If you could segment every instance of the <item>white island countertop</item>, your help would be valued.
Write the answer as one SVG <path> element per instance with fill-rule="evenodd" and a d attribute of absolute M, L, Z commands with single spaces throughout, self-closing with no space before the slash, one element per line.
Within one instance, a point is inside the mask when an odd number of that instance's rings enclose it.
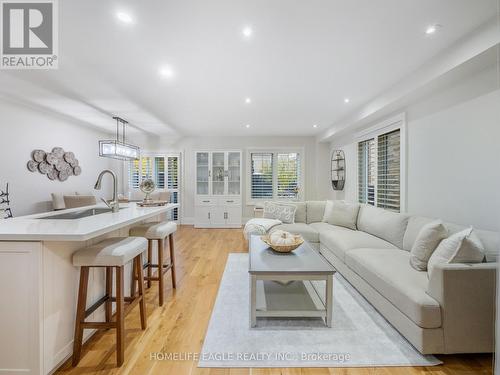
<path fill-rule="evenodd" d="M 140 207 L 135 203 L 128 203 L 126 204 L 120 204 L 120 211 L 116 213 L 109 212 L 77 219 L 50 219 L 49 216 L 55 216 L 65 213 L 77 212 L 95 208 L 107 208 L 104 204 L 38 214 L 14 218 L 12 219 L 0 220 L 0 241 L 85 241 L 120 228 L 142 221 L 169 211 L 180 206 L 176 204 L 171 203 L 164 206 L 154 207 Z"/>

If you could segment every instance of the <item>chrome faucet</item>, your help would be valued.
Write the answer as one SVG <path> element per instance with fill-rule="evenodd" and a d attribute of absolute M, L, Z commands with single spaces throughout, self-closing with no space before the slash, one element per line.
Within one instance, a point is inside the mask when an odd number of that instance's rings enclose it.
<path fill-rule="evenodd" d="M 96 183 L 94 187 L 95 190 L 100 190 L 103 176 L 108 173 L 112 176 L 113 180 L 113 196 L 111 201 L 109 203 L 106 199 L 102 198 L 100 199 L 113 211 L 111 212 L 115 213 L 119 211 L 119 202 L 117 197 L 118 193 L 117 178 L 114 172 L 110 170 L 103 170 L 99 175 Z"/>

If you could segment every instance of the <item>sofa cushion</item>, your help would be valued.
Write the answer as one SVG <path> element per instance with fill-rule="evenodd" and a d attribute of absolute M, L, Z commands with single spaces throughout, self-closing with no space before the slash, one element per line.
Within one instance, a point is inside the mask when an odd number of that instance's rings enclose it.
<path fill-rule="evenodd" d="M 272 228 L 269 233 L 271 233 L 277 230 L 281 230 L 289 232 L 293 234 L 300 234 L 306 241 L 314 243 L 319 243 L 319 233 L 312 227 L 304 223 L 295 223 L 293 224 L 283 224 L 277 225 Z"/>
<path fill-rule="evenodd" d="M 297 207 L 293 205 L 270 202 L 266 201 L 264 204 L 263 217 L 270 219 L 276 219 L 288 224 L 294 223 L 295 218 L 295 214 Z"/>
<path fill-rule="evenodd" d="M 484 246 L 486 259 L 487 262 L 494 262 L 499 259 L 500 245 L 500 233 L 491 231 L 479 230 L 474 231 L 479 238 Z M 421 228 L 425 225 L 435 220 L 431 218 L 420 216 L 411 216 L 409 220 L 407 229 L 405 233 L 403 246 L 404 249 L 410 251 Z M 466 226 L 446 222 L 444 223 L 449 235 L 459 232 L 467 228 Z"/>
<path fill-rule="evenodd" d="M 401 249 L 403 248 L 403 240 L 407 226 L 409 217 L 406 215 L 388 211 L 380 208 L 365 204 L 361 206 L 358 218 L 357 226 L 358 230 L 364 231 L 387 241 Z"/>
<path fill-rule="evenodd" d="M 330 225 L 325 223 L 316 223 L 310 225 L 319 232 L 319 236 L 321 245 L 327 248 L 343 261 L 345 252 L 351 249 L 362 248 L 367 248 L 396 249 L 396 247 L 388 242 L 364 232 L 354 230 L 343 227 Z"/>
<path fill-rule="evenodd" d="M 357 229 L 357 219 L 360 207 L 358 203 L 350 203 L 343 201 L 338 200 L 334 201 L 326 221 L 327 222 L 332 225 L 336 225 L 352 229 Z M 327 208 L 325 208 L 325 216 L 326 214 Z"/>
<path fill-rule="evenodd" d="M 429 259 L 434 251 L 441 241 L 447 237 L 447 231 L 441 220 L 437 220 L 423 226 L 412 247 L 410 253 L 410 263 L 412 267 L 419 271 L 426 271 Z"/>
<path fill-rule="evenodd" d="M 306 223 L 306 203 L 304 202 L 289 202 L 285 203 L 289 205 L 293 205 L 296 207 L 295 216 L 295 223 Z"/>
<path fill-rule="evenodd" d="M 306 204 L 307 218 L 306 223 L 308 224 L 317 222 L 321 222 L 323 219 L 325 209 L 326 201 L 307 201 Z"/>
<path fill-rule="evenodd" d="M 439 303 L 427 294 L 428 280 L 426 272 L 413 269 L 409 263 L 410 252 L 398 249 L 373 249 L 366 248 L 349 250 L 345 256 L 345 261 L 348 267 L 355 272 L 416 324 L 423 328 L 441 328 L 441 311 Z"/>

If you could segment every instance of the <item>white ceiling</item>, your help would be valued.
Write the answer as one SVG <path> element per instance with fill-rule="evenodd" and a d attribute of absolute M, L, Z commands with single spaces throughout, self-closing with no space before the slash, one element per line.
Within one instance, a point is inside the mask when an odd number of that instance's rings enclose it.
<path fill-rule="evenodd" d="M 157 0 L 139 1 L 60 0 L 60 69 L 56 71 L 0 71 L 0 93 L 73 118 L 85 124 L 113 130 L 112 113 L 128 119 L 136 127 L 149 133 L 173 137 L 196 135 L 316 135 L 412 72 L 443 50 L 494 16 L 497 0 L 246 0 Z M 115 16 L 117 11 L 128 12 L 135 21 L 130 25 L 120 23 Z M 172 79 L 160 78 L 158 70 L 167 63 L 175 73 Z M 424 34 L 426 26 L 434 23 L 444 25 L 432 38 Z M 249 24 L 254 31 L 253 37 L 246 41 L 240 30 Z M 245 97 L 252 97 L 251 105 L 245 104 Z M 343 102 L 346 96 L 352 100 L 348 105 Z"/>

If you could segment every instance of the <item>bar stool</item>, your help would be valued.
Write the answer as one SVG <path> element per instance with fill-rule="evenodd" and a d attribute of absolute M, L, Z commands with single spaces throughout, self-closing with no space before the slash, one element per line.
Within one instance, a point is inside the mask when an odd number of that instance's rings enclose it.
<path fill-rule="evenodd" d="M 148 241 L 148 247 L 147 262 L 144 266 L 147 271 L 147 277 L 143 277 L 147 282 L 147 287 L 151 288 L 151 281 L 159 281 L 159 305 L 162 306 L 164 301 L 163 290 L 163 275 L 171 269 L 172 285 L 176 289 L 175 259 L 173 235 L 177 229 L 176 223 L 172 222 L 153 222 L 132 227 L 129 232 L 129 236 L 145 237 Z M 164 244 L 167 236 L 169 240 L 170 260 L 170 264 L 164 264 Z M 158 264 L 152 264 L 152 245 L 155 240 L 157 241 L 158 257 Z M 158 268 L 158 276 L 153 278 L 152 274 L 152 268 Z"/>
<path fill-rule="evenodd" d="M 124 318 L 139 303 L 140 309 L 141 329 L 146 329 L 146 317 L 143 279 L 141 270 L 142 264 L 142 253 L 148 248 L 146 239 L 138 237 L 129 237 L 127 238 L 110 238 L 89 247 L 79 250 L 73 254 L 73 266 L 81 266 L 74 340 L 72 365 L 76 366 L 80 361 L 84 329 L 103 329 L 116 328 L 116 339 L 117 365 L 122 366 L 124 359 Z M 86 305 L 89 271 L 93 267 L 106 268 L 106 294 L 87 310 Z M 124 297 L 124 266 L 133 260 L 133 279 L 137 278 L 139 282 L 138 295 L 134 293 L 129 297 Z M 85 322 L 86 318 L 96 310 L 101 304 L 105 304 L 105 322 Z M 116 272 L 116 297 L 112 297 L 113 270 Z M 112 302 L 116 302 L 116 316 L 114 322 L 112 318 Z M 125 301 L 129 303 L 125 309 L 124 305 Z"/>

